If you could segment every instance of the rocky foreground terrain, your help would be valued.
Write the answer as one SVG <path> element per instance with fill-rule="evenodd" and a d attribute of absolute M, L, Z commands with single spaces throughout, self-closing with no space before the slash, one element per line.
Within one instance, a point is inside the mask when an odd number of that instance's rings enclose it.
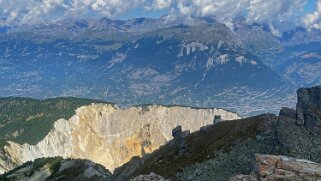
<path fill-rule="evenodd" d="M 146 151 L 153 144 L 140 147 L 144 153 L 130 158 L 128 162 L 110 169 L 112 173 L 106 171 L 104 175 L 96 171 L 96 180 L 186 180 L 229 180 L 233 181 L 280 180 L 321 180 L 321 141 L 320 130 L 321 86 L 310 88 L 298 89 L 298 101 L 296 110 L 283 107 L 278 116 L 271 114 L 265 114 L 253 117 L 228 121 L 220 121 L 216 120 L 216 124 L 201 124 L 199 130 L 190 124 L 202 118 L 209 110 L 205 110 L 197 116 L 188 114 L 190 108 L 174 108 L 181 110 L 174 112 L 185 115 L 174 120 L 180 120 L 186 117 L 185 121 L 176 122 L 183 127 L 169 128 L 164 137 L 153 137 L 154 142 L 157 138 L 165 139 L 167 134 L 169 138 L 158 149 Z M 36 149 L 37 146 L 19 145 L 10 142 L 7 150 L 2 156 L 3 163 L 12 163 L 14 156 L 10 159 L 9 148 L 17 148 L 17 153 L 27 153 L 27 150 L 38 150 L 41 154 L 40 147 Z M 14 175 L 18 176 L 22 173 L 30 178 L 44 169 L 38 169 L 30 174 L 25 164 L 1 176 L 8 179 Z M 62 180 L 69 177 L 69 172 L 59 178 L 54 176 L 59 172 L 59 168 L 47 175 L 46 180 Z M 102 147 L 97 144 L 92 144 L 92 153 Z M 73 169 L 78 175 L 84 173 L 83 169 Z M 156 107 L 151 106 L 148 110 L 155 116 L 156 112 L 151 111 Z M 96 108 L 102 105 L 94 105 L 86 108 Z M 91 133 L 84 131 L 89 139 Z M 126 124 L 133 127 L 142 125 Z M 184 132 L 189 128 L 193 133 Z M 78 117 L 82 117 L 78 109 L 77 113 Z M 78 144 L 80 150 L 86 148 Z M 105 152 L 110 148 L 104 146 Z M 209 117 L 218 113 L 210 113 Z M 82 167 L 83 163 L 79 163 L 78 167 Z M 68 123 L 72 124 L 74 117 Z M 129 146 L 126 151 L 131 152 Z M 171 141 L 171 133 L 174 138 Z M 122 145 L 125 142 L 117 142 Z M 66 162 L 62 158 L 61 163 Z M 94 114 L 84 114 L 88 116 Z M 91 129 L 95 127 L 85 127 Z M 102 156 L 97 158 L 107 158 Z M 223 120 L 227 118 L 222 116 Z M 57 129 L 56 125 L 53 131 Z"/>
<path fill-rule="evenodd" d="M 250 175 L 238 175 L 230 179 L 230 181 L 238 181 L 247 180 L 251 181 L 268 180 L 319 180 L 321 177 L 321 165 L 307 160 L 297 159 L 290 157 L 283 156 L 265 155 L 261 155 L 257 154 L 256 157 L 257 165 L 256 165 L 258 169 L 257 173 L 253 173 Z"/>

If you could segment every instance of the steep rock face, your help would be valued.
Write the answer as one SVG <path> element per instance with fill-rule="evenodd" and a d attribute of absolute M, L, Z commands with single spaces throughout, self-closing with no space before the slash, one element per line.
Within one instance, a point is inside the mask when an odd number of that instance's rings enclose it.
<path fill-rule="evenodd" d="M 287 108 L 283 108 L 280 112 L 276 129 L 276 138 L 278 139 L 280 151 L 278 154 L 283 155 L 291 156 L 292 157 L 310 160 L 314 162 L 321 163 L 321 139 L 320 134 L 315 134 L 316 132 L 311 133 L 311 131 L 304 126 L 299 126 L 296 124 L 297 120 L 297 111 L 292 109 Z"/>
<path fill-rule="evenodd" d="M 318 87 L 306 88 L 302 88 L 297 91 L 298 98 L 297 109 L 297 122 L 298 124 L 303 125 L 311 131 L 321 133 L 321 86 L 316 86 Z"/>
<path fill-rule="evenodd" d="M 20 145 L 13 142 L 9 142 L 0 153 L 0 173 L 7 171 L 22 163 L 39 158 L 46 157 L 62 156 L 64 158 L 78 158 L 91 160 L 104 166 L 111 171 L 130 160 L 134 156 L 141 156 L 146 153 L 150 153 L 172 139 L 172 129 L 178 125 L 182 125 L 183 130 L 197 131 L 202 126 L 213 123 L 213 119 L 216 115 L 220 115 L 223 120 L 228 120 L 239 119 L 239 115 L 220 109 L 196 109 L 185 107 L 173 107 L 155 106 L 131 107 L 127 109 L 120 109 L 112 105 L 106 104 L 94 104 L 78 108 L 75 115 L 69 120 L 60 119 L 54 125 L 54 129 L 41 141 L 36 145 L 32 145 L 26 144 Z"/>
<path fill-rule="evenodd" d="M 306 160 L 298 159 L 291 157 L 284 156 L 268 155 L 263 155 L 257 154 L 256 157 L 257 165 L 257 169 L 258 169 L 256 174 L 248 175 L 238 175 L 230 179 L 230 181 L 252 181 L 259 180 L 263 181 L 276 180 L 321 180 L 321 164 L 316 163 Z"/>

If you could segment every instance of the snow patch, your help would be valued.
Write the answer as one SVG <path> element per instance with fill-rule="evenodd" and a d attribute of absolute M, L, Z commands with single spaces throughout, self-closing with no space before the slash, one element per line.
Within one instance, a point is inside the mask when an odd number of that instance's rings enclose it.
<path fill-rule="evenodd" d="M 217 63 L 221 65 L 225 64 L 225 63 L 229 62 L 229 58 L 228 54 L 222 54 L 224 55 L 219 55 L 219 56 L 216 60 Z"/>
<path fill-rule="evenodd" d="M 257 61 L 253 60 L 249 60 L 247 59 L 243 56 L 238 56 L 240 57 L 236 57 L 235 60 L 237 62 L 241 64 L 242 65 L 244 63 L 248 63 L 252 65 L 257 65 Z"/>
<path fill-rule="evenodd" d="M 214 65 L 214 61 L 213 57 L 209 57 L 207 61 L 206 68 L 208 70 L 210 70 L 213 66 Z"/>
<path fill-rule="evenodd" d="M 246 62 L 246 60 L 244 56 L 238 56 L 240 57 L 236 57 L 236 59 L 235 59 L 238 63 L 242 64 Z"/>
<path fill-rule="evenodd" d="M 201 43 L 197 42 L 190 42 L 192 43 L 184 44 L 182 46 L 180 52 L 178 55 L 178 57 L 181 57 L 185 55 L 187 56 L 194 52 L 199 51 L 203 52 L 204 51 L 209 50 L 209 47 Z M 185 53 L 187 54 L 184 54 Z"/>
<path fill-rule="evenodd" d="M 255 60 L 251 60 L 250 63 L 250 64 L 255 65 L 257 65 L 257 62 Z"/>

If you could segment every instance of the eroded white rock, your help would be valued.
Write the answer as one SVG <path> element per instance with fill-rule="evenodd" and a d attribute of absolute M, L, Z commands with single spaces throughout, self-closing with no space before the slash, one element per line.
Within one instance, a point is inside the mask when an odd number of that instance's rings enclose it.
<path fill-rule="evenodd" d="M 212 123 L 215 115 L 220 115 L 223 120 L 231 120 L 240 118 L 237 114 L 220 109 L 194 109 L 186 107 L 167 107 L 154 105 L 139 107 L 131 107 L 127 109 L 120 109 L 108 104 L 94 104 L 78 108 L 75 115 L 69 120 L 61 119 L 55 122 L 54 127 L 43 140 L 36 145 L 25 144 L 21 145 L 13 142 L 8 142 L 0 156 L 0 173 L 10 170 L 16 166 L 25 162 L 34 160 L 38 158 L 60 156 L 64 158 L 78 158 L 91 160 L 104 166 L 111 171 L 127 162 L 134 156 L 140 156 L 153 151 L 172 139 L 172 129 L 178 125 L 182 125 L 183 130 L 197 131 L 201 127 Z"/>

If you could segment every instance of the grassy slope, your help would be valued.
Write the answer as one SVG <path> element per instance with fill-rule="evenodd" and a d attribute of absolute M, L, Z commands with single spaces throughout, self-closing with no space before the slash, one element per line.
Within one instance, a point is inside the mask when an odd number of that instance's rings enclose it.
<path fill-rule="evenodd" d="M 33 175 L 36 171 L 38 171 L 44 166 L 47 164 L 49 164 L 50 169 L 52 172 L 56 172 L 58 168 L 59 169 L 61 162 L 64 159 L 61 157 L 56 157 L 52 158 L 43 158 L 37 159 L 33 162 L 30 161 L 23 164 L 6 173 L 2 175 L 0 175 L 0 180 L 5 180 L 3 181 L 10 180 L 15 180 L 15 178 L 10 179 L 6 178 L 10 175 L 14 174 L 19 171 L 27 167 L 31 167 L 31 169 L 27 171 L 25 170 L 24 174 L 25 176 L 29 176 Z"/>
<path fill-rule="evenodd" d="M 111 173 L 106 169 L 102 165 L 94 163 L 90 161 L 82 159 L 64 159 L 61 157 L 53 157 L 49 158 L 40 158 L 33 161 L 33 162 L 29 161 L 2 175 L 0 175 L 0 181 L 30 180 L 34 179 L 36 175 L 44 169 L 50 169 L 51 175 L 45 179 L 46 181 L 59 180 L 63 181 L 66 180 L 88 180 L 88 178 L 84 175 L 93 169 L 98 171 L 105 175 L 100 175 L 98 174 L 91 177 L 90 180 L 95 181 L 109 181 L 108 177 Z"/>
<path fill-rule="evenodd" d="M 38 100 L 26 98 L 0 98 L 0 148 L 2 148 L 8 140 L 17 142 L 21 144 L 26 143 L 35 144 L 44 138 L 47 134 L 52 128 L 55 121 L 61 118 L 67 119 L 74 115 L 77 108 L 86 105 L 93 103 L 102 103 L 102 101 L 91 100 L 87 99 L 71 98 L 59 98 L 43 100 Z"/>

